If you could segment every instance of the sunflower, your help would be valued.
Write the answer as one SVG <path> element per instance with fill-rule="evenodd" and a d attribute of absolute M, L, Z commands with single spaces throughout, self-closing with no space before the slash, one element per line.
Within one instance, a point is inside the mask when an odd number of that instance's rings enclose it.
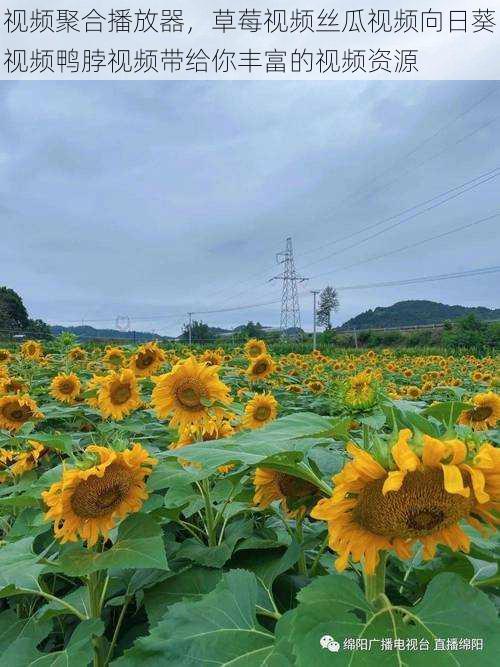
<path fill-rule="evenodd" d="M 105 351 L 103 358 L 103 362 L 108 368 L 113 369 L 117 369 L 124 365 L 126 357 L 125 353 L 122 348 L 108 346 Z"/>
<path fill-rule="evenodd" d="M 242 424 L 243 428 L 253 429 L 257 429 L 262 427 L 277 417 L 277 402 L 272 394 L 265 394 L 257 394 L 246 404 Z"/>
<path fill-rule="evenodd" d="M 376 401 L 377 396 L 375 386 L 371 375 L 364 372 L 362 372 L 349 379 L 347 387 L 344 394 L 344 401 L 348 407 L 358 409 L 366 409 L 372 406 Z"/>
<path fill-rule="evenodd" d="M 29 389 L 28 385 L 22 378 L 14 377 L 7 377 L 0 380 L 0 395 L 7 394 L 26 393 Z"/>
<path fill-rule="evenodd" d="M 202 437 L 203 442 L 213 441 L 233 435 L 235 431 L 228 420 L 223 417 L 219 417 L 208 422 L 205 427 Z M 176 450 L 199 441 L 198 429 L 194 426 L 189 426 L 180 429 L 179 437 L 178 441 L 169 445 L 169 449 Z"/>
<path fill-rule="evenodd" d="M 253 478 L 255 490 L 253 501 L 255 505 L 263 509 L 269 507 L 272 502 L 279 501 L 285 513 L 290 517 L 302 516 L 318 499 L 318 490 L 316 486 L 300 478 L 269 468 L 257 468 Z"/>
<path fill-rule="evenodd" d="M 92 547 L 101 535 L 106 538 L 110 530 L 115 527 L 117 520 L 140 510 L 148 495 L 144 481 L 157 461 L 149 456 L 147 451 L 138 443 L 134 443 L 131 449 L 119 452 L 94 444 L 85 449 L 86 456 L 93 458 L 93 465 L 85 469 L 73 468 L 64 470 L 62 480 L 53 484 L 48 491 L 42 492 L 42 497 L 49 510 L 45 516 L 46 520 L 54 520 L 54 534 L 61 542 L 76 541 L 79 537 L 86 542 L 88 547 Z"/>
<path fill-rule="evenodd" d="M 267 348 L 265 342 L 261 340 L 252 338 L 245 345 L 244 349 L 245 353 L 248 358 L 253 359 L 261 356 L 267 353 Z"/>
<path fill-rule="evenodd" d="M 0 447 L 0 484 L 1 484 L 8 480 L 9 476 L 6 471 L 11 463 L 15 456 L 14 452 Z"/>
<path fill-rule="evenodd" d="M 252 382 L 253 381 L 264 379 L 274 372 L 275 368 L 275 364 L 271 357 L 266 353 L 254 358 L 253 357 L 246 372 Z"/>
<path fill-rule="evenodd" d="M 476 528 L 484 531 L 484 524 L 493 524 L 495 520 L 490 510 L 498 506 L 500 498 L 500 451 L 487 443 L 482 445 L 477 453 L 469 452 L 466 444 L 458 439 L 440 440 L 426 435 L 422 435 L 422 443 L 408 444 L 412 434 L 408 428 L 400 431 L 397 441 L 391 449 L 393 465 L 388 470 L 368 452 L 351 443 L 346 447 L 353 459 L 333 479 L 335 487 L 331 498 L 320 500 L 310 515 L 328 522 L 330 548 L 340 554 L 335 564 L 338 571 L 346 568 L 350 555 L 355 562 L 363 560 L 366 574 L 372 574 L 379 563 L 379 551 L 394 549 L 401 559 L 411 558 L 413 544 L 417 541 L 422 542 L 424 559 L 434 558 L 437 544 L 443 543 L 453 550 L 469 551 L 469 539 L 459 526 L 459 521 L 463 519 Z"/>
<path fill-rule="evenodd" d="M 94 375 L 88 382 L 85 388 L 86 401 L 88 405 L 94 408 L 98 408 L 98 393 L 101 387 L 107 376 Z"/>
<path fill-rule="evenodd" d="M 97 396 L 97 406 L 105 418 L 111 417 L 113 419 L 120 420 L 141 405 L 138 384 L 134 372 L 130 369 L 125 369 L 120 372 L 115 371 L 101 378 L 100 387 Z"/>
<path fill-rule="evenodd" d="M 80 393 L 82 385 L 78 377 L 74 372 L 69 374 L 59 374 L 52 379 L 50 394 L 56 399 L 64 403 L 73 404 Z"/>
<path fill-rule="evenodd" d="M 229 394 L 229 388 L 219 379 L 217 367 L 211 367 L 197 361 L 194 357 L 191 357 L 177 365 L 168 373 L 152 379 L 155 384 L 152 394 L 152 404 L 159 419 L 165 419 L 171 415 L 170 425 L 182 427 L 195 426 L 203 430 L 212 419 L 222 415 L 224 411 L 220 404 L 228 405 L 232 400 Z"/>
<path fill-rule="evenodd" d="M 0 428 L 7 430 L 15 431 L 21 428 L 26 422 L 42 418 L 43 414 L 38 409 L 36 402 L 27 395 L 17 395 L 13 396 L 9 395 L 0 398 Z"/>
<path fill-rule="evenodd" d="M 15 455 L 15 463 L 10 466 L 10 472 L 16 476 L 20 476 L 36 467 L 40 458 L 45 450 L 44 446 L 40 443 L 31 439 L 27 443 L 29 450 L 20 452 Z"/>
<path fill-rule="evenodd" d="M 138 377 L 148 377 L 157 372 L 164 362 L 166 358 L 165 352 L 159 348 L 156 342 L 150 342 L 139 347 L 137 351 L 132 357 L 130 361 L 130 367 Z"/>
<path fill-rule="evenodd" d="M 407 387 L 406 392 L 408 396 L 414 399 L 418 399 L 421 395 L 422 392 L 419 387 L 412 385 L 411 385 Z"/>
<path fill-rule="evenodd" d="M 87 352 L 82 348 L 78 346 L 71 349 L 68 354 L 69 358 L 73 361 L 83 361 L 85 360 L 87 356 Z"/>
<path fill-rule="evenodd" d="M 21 354 L 24 358 L 35 361 L 40 359 L 43 355 L 43 350 L 42 346 L 38 341 L 28 340 L 21 345 Z"/>
<path fill-rule="evenodd" d="M 310 380 L 307 382 L 307 386 L 309 390 L 313 393 L 318 394 L 323 392 L 325 387 L 322 381 L 315 379 L 314 380 Z"/>
<path fill-rule="evenodd" d="M 0 348 L 0 365 L 3 364 L 8 364 L 10 361 L 12 356 L 9 350 L 2 348 Z"/>
<path fill-rule="evenodd" d="M 207 442 L 217 440 L 228 437 L 234 434 L 235 430 L 226 417 L 219 417 L 212 420 L 206 424 L 201 440 Z M 193 425 L 180 429 L 178 441 L 169 445 L 169 449 L 173 450 L 180 449 L 188 445 L 196 443 L 200 440 L 198 429 Z M 201 464 L 197 462 L 193 462 L 180 458 L 177 460 L 182 466 L 201 468 Z M 232 463 L 227 465 L 220 466 L 216 469 L 222 473 L 228 473 L 234 466 Z"/>
<path fill-rule="evenodd" d="M 472 402 L 474 407 L 461 413 L 458 423 L 470 426 L 474 430 L 486 430 L 490 428 L 495 428 L 497 422 L 500 418 L 500 397 L 496 394 L 492 392 L 478 394 L 472 398 Z"/>
<path fill-rule="evenodd" d="M 201 357 L 200 361 L 204 362 L 209 366 L 220 366 L 223 361 L 223 354 L 222 354 L 216 350 L 206 350 Z"/>

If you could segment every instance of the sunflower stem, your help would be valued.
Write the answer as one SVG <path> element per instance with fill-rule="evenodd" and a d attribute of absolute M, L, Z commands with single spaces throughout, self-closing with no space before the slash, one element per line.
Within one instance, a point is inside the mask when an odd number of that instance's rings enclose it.
<path fill-rule="evenodd" d="M 208 479 L 202 480 L 202 487 L 205 504 L 205 515 L 207 531 L 208 546 L 212 547 L 217 545 L 217 540 L 214 515 L 210 492 L 210 483 Z"/>
<path fill-rule="evenodd" d="M 385 586 L 386 566 L 387 552 L 381 551 L 379 554 L 379 562 L 377 565 L 373 574 L 368 574 L 363 570 L 365 592 L 365 596 L 368 602 L 374 605 L 380 596 L 385 593 Z"/>
<path fill-rule="evenodd" d="M 100 572 L 93 572 L 88 575 L 88 585 L 90 605 L 90 614 L 91 618 L 101 618 L 101 614 L 103 598 L 103 582 L 101 579 Z M 93 664 L 94 667 L 102 667 L 105 665 L 104 656 L 104 649 L 102 637 L 95 637 L 93 640 L 94 653 Z"/>
<path fill-rule="evenodd" d="M 109 648 L 105 664 L 108 664 L 112 658 L 121 627 L 129 604 L 133 596 L 125 596 L 125 600 L 123 605 L 116 625 L 114 630 L 112 639 Z"/>
<path fill-rule="evenodd" d="M 328 531 L 320 548 L 319 547 L 318 552 L 315 557 L 310 571 L 310 577 L 314 576 L 318 567 L 321 557 L 328 546 L 329 540 L 329 536 Z"/>
<path fill-rule="evenodd" d="M 298 518 L 296 522 L 296 534 L 297 540 L 299 544 L 300 549 L 300 553 L 298 563 L 299 573 L 307 577 L 308 576 L 308 572 L 304 549 L 303 544 L 303 518 Z"/>

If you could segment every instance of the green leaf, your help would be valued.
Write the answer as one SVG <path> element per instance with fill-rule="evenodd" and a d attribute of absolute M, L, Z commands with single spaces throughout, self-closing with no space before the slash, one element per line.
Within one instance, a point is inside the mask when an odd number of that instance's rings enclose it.
<path fill-rule="evenodd" d="M 315 441 L 309 441 L 306 446 L 301 442 L 301 438 L 321 433 L 322 437 L 328 432 L 332 430 L 332 421 L 313 413 L 304 412 L 286 416 L 273 422 L 261 429 L 241 433 L 224 439 L 191 445 L 182 448 L 182 458 L 191 461 L 197 461 L 202 463 L 204 469 L 213 470 L 219 466 L 232 462 L 238 462 L 253 466 L 270 457 L 287 452 L 295 452 L 299 461 L 303 456 L 304 450 L 313 445 Z M 172 457 L 180 455 L 172 453 Z"/>
<path fill-rule="evenodd" d="M 38 509 L 32 508 L 24 508 L 17 517 L 9 532 L 9 540 L 12 541 L 22 538 L 27 535 L 34 537 L 42 533 L 47 532 L 52 529 L 52 525 L 45 520 L 43 512 Z"/>
<path fill-rule="evenodd" d="M 59 560 L 56 564 L 62 572 L 71 576 L 82 576 L 100 570 L 109 568 L 168 569 L 161 527 L 149 516 L 141 513 L 132 515 L 119 525 L 117 542 L 108 550 L 100 554 L 77 545 L 68 547 L 62 554 Z"/>
<path fill-rule="evenodd" d="M 146 609 L 151 626 L 155 625 L 165 614 L 169 606 L 181 601 L 192 601 L 201 599 L 203 595 L 212 591 L 220 581 L 222 574 L 221 570 L 199 567 L 191 567 L 151 588 L 145 592 L 144 599 Z"/>
<path fill-rule="evenodd" d="M 421 414 L 425 416 L 433 417 L 447 425 L 451 425 L 455 424 L 458 418 L 463 411 L 474 407 L 467 403 L 456 401 L 446 401 L 448 402 L 437 403 L 424 409 Z"/>
<path fill-rule="evenodd" d="M 92 639 L 97 636 L 101 636 L 104 630 L 104 623 L 99 619 L 90 619 L 81 622 L 74 631 L 66 648 L 63 650 L 48 654 L 40 654 L 38 658 L 26 663 L 28 667 L 68 667 L 68 665 L 87 665 L 91 662 L 93 654 L 93 648 Z"/>
<path fill-rule="evenodd" d="M 434 424 L 419 413 L 414 410 L 408 409 L 406 401 L 397 401 L 398 404 L 404 404 L 406 409 L 400 409 L 394 404 L 383 404 L 382 408 L 387 418 L 387 425 L 389 429 L 393 429 L 395 425 L 399 429 L 409 428 L 414 431 L 416 430 L 431 436 L 432 437 L 439 437 L 438 424 Z"/>
<path fill-rule="evenodd" d="M 261 667 L 272 650 L 274 637 L 257 623 L 255 612 L 257 596 L 257 583 L 253 574 L 240 570 L 233 570 L 225 575 L 214 590 L 195 602 L 180 602 L 171 607 L 149 636 L 138 639 L 133 647 L 114 663 L 113 667 L 153 667 L 171 664 L 177 667 L 191 667 L 196 664 L 239 667 Z"/>
<path fill-rule="evenodd" d="M 285 551 L 281 550 L 264 550 L 257 552 L 239 552 L 235 557 L 235 562 L 237 562 L 239 567 L 252 571 L 255 575 L 261 588 L 259 591 L 258 602 L 259 605 L 270 611 L 276 611 L 272 591 L 272 586 L 277 577 L 287 571 L 297 563 L 300 555 L 300 545 L 294 540 Z"/>
<path fill-rule="evenodd" d="M 72 591 L 61 599 L 65 602 L 71 605 L 83 615 L 87 615 L 90 608 L 89 592 L 87 586 L 81 586 Z M 67 606 L 65 606 L 56 600 L 54 600 L 43 606 L 37 611 L 36 616 L 39 621 L 70 613 Z"/>
<path fill-rule="evenodd" d="M 31 664 L 31 661 L 41 655 L 36 646 L 44 639 L 45 639 L 51 630 L 51 623 L 48 621 L 41 622 L 35 619 L 33 616 L 27 619 L 19 619 L 15 613 L 10 609 L 0 613 L 0 653 L 2 660 L 2 664 L 6 666 L 26 665 Z"/>
<path fill-rule="evenodd" d="M 34 434 L 30 434 L 29 438 L 23 438 L 26 439 L 30 439 L 35 440 L 43 444 L 46 448 L 64 452 L 69 455 L 72 454 L 74 447 L 78 445 L 78 441 L 74 441 L 74 438 L 68 434 L 61 434 L 57 435 L 49 434 L 41 434 L 38 433 Z"/>
<path fill-rule="evenodd" d="M 38 563 L 40 557 L 33 552 L 32 547 L 34 537 L 26 537 L 15 542 L 7 544 L 0 548 L 0 589 L 10 587 L 34 589 L 38 589 L 38 578 L 44 569 L 44 565 Z"/>
<path fill-rule="evenodd" d="M 188 485 L 210 476 L 211 472 L 204 469 L 200 469 L 192 467 L 183 468 L 176 460 L 167 460 L 159 463 L 154 469 L 148 480 L 147 484 L 149 491 L 155 491 L 161 489 Z"/>
<path fill-rule="evenodd" d="M 443 573 L 432 579 L 421 602 L 411 609 L 391 604 L 386 598 L 383 608 L 376 609 L 368 604 L 360 588 L 345 576 L 331 575 L 319 578 L 298 594 L 299 604 L 288 627 L 288 636 L 279 637 L 291 645 L 298 667 L 314 664 L 319 667 L 335 664 L 357 667 L 379 663 L 385 666 L 405 665 L 419 667 L 430 664 L 442 667 L 456 665 L 474 667 L 480 659 L 481 665 L 494 666 L 500 647 L 499 633 L 500 627 L 495 608 L 486 595 L 468 585 L 457 574 Z M 446 647 L 447 639 L 478 638 L 484 641 L 484 651 L 452 650 Z M 416 641 L 418 650 L 397 647 L 390 650 L 382 650 L 382 639 Z M 340 649 L 336 654 L 321 647 L 320 638 L 327 634 L 340 644 Z M 353 650 L 343 644 L 357 639 L 368 640 L 369 650 Z M 435 639 L 444 640 L 445 650 L 435 650 Z"/>
<path fill-rule="evenodd" d="M 222 567 L 230 558 L 238 542 L 251 536 L 253 531 L 253 524 L 251 520 L 237 519 L 228 525 L 224 534 L 224 539 L 219 546 L 208 547 L 194 539 L 188 539 L 184 540 L 180 548 L 176 554 L 176 559 L 186 558 L 200 565 L 211 567 Z"/>

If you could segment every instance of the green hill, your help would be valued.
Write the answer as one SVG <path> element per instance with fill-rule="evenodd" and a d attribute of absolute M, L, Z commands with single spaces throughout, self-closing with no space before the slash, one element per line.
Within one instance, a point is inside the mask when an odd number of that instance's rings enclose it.
<path fill-rule="evenodd" d="M 500 320 L 500 309 L 492 309 L 484 307 L 468 307 L 456 305 L 452 306 L 436 302 L 424 300 L 407 300 L 398 302 L 388 307 L 379 307 L 368 310 L 345 322 L 340 328 L 348 330 L 353 328 L 362 329 L 435 324 L 441 323 L 447 320 L 452 320 L 472 314 L 482 320 Z"/>
<path fill-rule="evenodd" d="M 159 336 L 149 332 L 134 331 L 121 331 L 114 329 L 97 329 L 91 326 L 86 325 L 66 327 L 57 325 L 53 325 L 50 329 L 54 335 L 58 335 L 64 332 L 69 332 L 75 334 L 81 342 L 98 338 L 112 340 L 112 339 L 127 340 L 138 342 L 145 342 L 157 339 L 165 339 L 168 337 Z"/>

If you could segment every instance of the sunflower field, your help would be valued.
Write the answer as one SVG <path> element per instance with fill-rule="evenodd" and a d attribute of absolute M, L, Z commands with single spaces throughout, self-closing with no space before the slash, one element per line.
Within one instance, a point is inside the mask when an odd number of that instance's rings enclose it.
<path fill-rule="evenodd" d="M 47 342 L 30 341 L 0 349 L 0 663 L 9 667 L 161 666 L 301 667 L 391 665 L 496 665 L 500 651 L 498 612 L 499 556 L 496 527 L 500 494 L 500 408 L 498 359 L 464 354 L 422 354 L 400 350 L 279 353 L 257 339 L 230 351 L 146 343 L 138 347 L 77 346 L 70 335 Z"/>

